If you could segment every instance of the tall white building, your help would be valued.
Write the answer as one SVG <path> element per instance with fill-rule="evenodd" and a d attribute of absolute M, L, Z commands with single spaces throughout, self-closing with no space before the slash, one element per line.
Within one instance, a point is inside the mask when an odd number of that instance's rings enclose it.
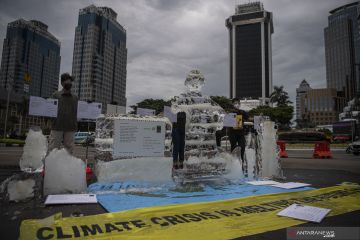
<path fill-rule="evenodd" d="M 91 5 L 79 11 L 78 25 L 75 30 L 75 36 L 73 60 L 72 73 L 75 79 L 75 92 L 78 96 L 80 100 L 98 102 L 103 103 L 103 109 L 105 112 L 106 104 L 110 103 L 122 106 L 126 106 L 126 69 L 127 59 L 126 36 L 126 30 L 116 21 L 117 13 L 110 8 L 106 7 L 98 7 Z"/>

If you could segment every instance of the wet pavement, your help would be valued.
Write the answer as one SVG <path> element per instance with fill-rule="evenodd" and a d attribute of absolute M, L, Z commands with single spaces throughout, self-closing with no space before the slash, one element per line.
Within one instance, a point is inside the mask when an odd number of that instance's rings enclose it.
<path fill-rule="evenodd" d="M 289 151 L 289 159 L 282 159 L 283 171 L 287 181 L 295 181 L 311 183 L 313 187 L 318 188 L 333 186 L 345 182 L 349 182 L 360 183 L 360 174 L 357 170 L 360 166 L 360 157 L 353 157 L 353 155 L 347 155 L 343 152 L 334 151 L 334 159 L 312 159 L 310 151 L 301 151 L 297 150 L 294 152 Z M 98 204 L 82 205 L 73 205 L 45 206 L 42 199 L 38 199 L 20 203 L 10 203 L 2 204 L 0 208 L 0 231 L 1 239 L 18 239 L 21 221 L 25 219 L 38 219 L 47 217 L 61 211 L 64 218 L 72 215 L 93 215 L 107 212 Z M 349 227 L 354 226 L 360 227 L 360 211 L 353 212 L 326 218 L 319 224 L 311 223 L 307 223 L 299 226 L 324 226 L 328 227 L 343 226 Z M 248 239 L 252 240 L 259 239 L 272 239 L 277 240 L 286 239 L 286 229 L 279 229 L 279 230 L 267 232 L 251 236 L 243 237 L 238 239 Z M 0 165 L 0 181 L 2 181 L 7 177 L 19 171 L 15 164 Z"/>

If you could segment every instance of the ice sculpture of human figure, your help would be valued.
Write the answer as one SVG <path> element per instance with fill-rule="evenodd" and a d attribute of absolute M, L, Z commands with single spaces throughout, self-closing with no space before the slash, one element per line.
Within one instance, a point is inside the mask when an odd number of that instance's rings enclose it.
<path fill-rule="evenodd" d="M 186 113 L 184 112 L 180 112 L 178 113 L 177 114 L 177 122 L 173 124 L 172 134 L 173 150 L 173 169 L 182 169 L 183 167 L 184 158 L 185 138 Z"/>
<path fill-rule="evenodd" d="M 78 97 L 71 92 L 72 84 L 74 80 L 72 76 L 67 73 L 61 74 L 61 84 L 63 88 L 61 91 L 57 91 L 50 97 L 53 98 L 58 99 L 58 110 L 57 117 L 54 121 L 50 135 L 49 146 L 49 152 L 56 148 L 61 148 L 62 143 L 63 143 L 65 150 L 66 148 L 71 155 L 73 153 L 74 145 L 74 134 L 77 130 L 77 115 Z"/>

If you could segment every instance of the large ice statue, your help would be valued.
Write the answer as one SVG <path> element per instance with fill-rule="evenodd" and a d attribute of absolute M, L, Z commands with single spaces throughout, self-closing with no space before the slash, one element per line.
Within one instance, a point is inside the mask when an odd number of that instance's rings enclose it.
<path fill-rule="evenodd" d="M 223 109 L 208 96 L 202 96 L 201 89 L 205 82 L 205 79 L 202 73 L 198 70 L 191 70 L 187 76 L 185 81 L 185 85 L 188 89 L 188 91 L 177 96 L 173 102 L 171 107 L 173 112 L 185 112 L 187 117 L 185 147 L 185 157 L 188 158 L 191 156 L 205 156 L 210 157 L 215 155 L 217 151 L 215 135 L 216 130 L 221 129 L 223 126 L 222 120 L 225 113 Z"/>
<path fill-rule="evenodd" d="M 205 79 L 204 77 L 199 70 L 193 70 L 191 71 L 190 71 L 185 81 L 185 86 L 189 88 L 187 89 L 191 92 L 196 92 L 200 93 L 201 91 L 202 86 L 205 84 Z"/>

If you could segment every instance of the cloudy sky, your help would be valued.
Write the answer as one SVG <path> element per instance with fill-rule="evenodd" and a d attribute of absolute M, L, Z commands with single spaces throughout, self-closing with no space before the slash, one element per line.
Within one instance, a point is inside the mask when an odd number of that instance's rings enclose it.
<path fill-rule="evenodd" d="M 177 95 L 184 89 L 184 81 L 187 74 L 191 69 L 197 68 L 205 75 L 206 83 L 203 92 L 208 95 L 218 95 L 229 96 L 228 47 L 228 31 L 225 26 L 225 19 L 234 13 L 235 4 L 250 2 L 246 0 L 101 0 L 0 0 L 0 36 L 1 40 L 5 39 L 7 23 L 22 17 L 27 20 L 36 19 L 42 21 L 49 26 L 49 31 L 61 41 L 61 72 L 71 72 L 74 35 L 79 9 L 91 4 L 110 7 L 118 13 L 117 21 L 127 30 L 127 46 L 128 50 L 127 69 L 127 90 L 128 106 L 147 98 L 165 98 Z M 324 44 L 323 30 L 327 25 L 328 12 L 336 7 L 355 1 L 343 0 L 263 0 L 264 6 L 267 11 L 273 12 L 274 19 L 273 50 L 273 85 L 283 85 L 293 101 L 295 100 L 295 90 L 303 78 L 314 88 L 326 87 Z"/>

